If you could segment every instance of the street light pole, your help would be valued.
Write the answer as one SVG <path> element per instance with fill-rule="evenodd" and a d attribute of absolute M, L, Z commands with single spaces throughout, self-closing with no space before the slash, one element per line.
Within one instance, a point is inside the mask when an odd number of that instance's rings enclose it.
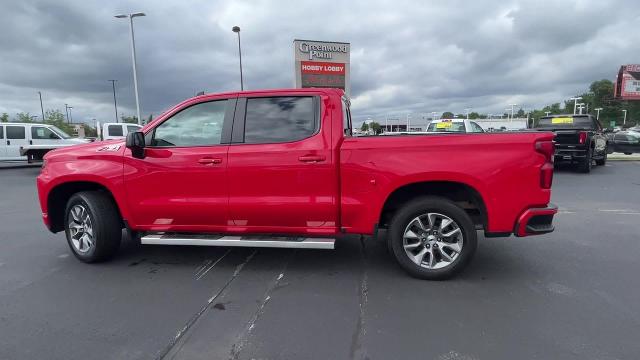
<path fill-rule="evenodd" d="M 45 120 L 45 117 L 43 107 L 42 96 L 40 91 L 38 91 L 40 101 L 42 116 L 42 121 L 44 124 Z"/>
<path fill-rule="evenodd" d="M 511 121 L 513 121 L 514 115 L 514 107 L 519 104 L 510 104 L 511 108 Z"/>
<path fill-rule="evenodd" d="M 70 123 L 73 123 L 72 114 L 72 112 L 71 111 L 73 107 L 69 106 L 68 109 L 69 119 Z"/>
<path fill-rule="evenodd" d="M 240 76 L 241 88 L 241 92 L 243 89 L 243 80 L 242 63 L 241 46 L 240 31 L 240 27 L 238 26 L 233 26 L 232 31 L 238 34 L 238 44 L 239 60 Z"/>
<path fill-rule="evenodd" d="M 69 112 L 68 108 L 69 110 L 68 104 L 65 103 L 65 110 L 67 123 L 69 123 Z"/>
<path fill-rule="evenodd" d="M 595 108 L 596 112 L 597 112 L 597 116 L 596 119 L 599 120 L 599 115 L 601 110 L 603 110 L 603 108 Z"/>
<path fill-rule="evenodd" d="M 623 126 L 626 125 L 627 110 L 622 110 L 624 113 Z"/>
<path fill-rule="evenodd" d="M 467 109 L 464 109 L 466 113 L 466 118 L 468 121 L 469 117 L 469 114 L 470 108 L 465 108 Z"/>
<path fill-rule="evenodd" d="M 118 80 L 107 80 L 111 82 L 112 82 L 113 94 L 114 105 L 115 113 L 115 119 L 116 123 L 120 122 L 118 120 L 117 106 L 116 95 L 115 82 Z"/>
<path fill-rule="evenodd" d="M 114 16 L 117 18 L 127 18 L 131 21 L 129 21 L 131 37 L 131 41 L 132 63 L 133 67 L 134 89 L 136 102 L 137 120 L 140 126 L 142 122 L 140 111 L 140 107 L 138 90 L 137 71 L 137 67 L 135 47 L 135 43 L 133 23 L 133 17 L 146 16 L 144 13 L 134 13 L 132 14 L 123 14 Z"/>
<path fill-rule="evenodd" d="M 577 101 L 582 99 L 580 98 L 582 97 L 574 97 L 569 99 L 574 101 L 574 109 L 573 114 L 576 114 L 577 106 Z"/>

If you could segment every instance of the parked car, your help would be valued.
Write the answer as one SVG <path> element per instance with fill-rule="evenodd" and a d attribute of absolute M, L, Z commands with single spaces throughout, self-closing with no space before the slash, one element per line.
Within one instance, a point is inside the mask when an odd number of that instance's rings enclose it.
<path fill-rule="evenodd" d="M 599 121 L 593 115 L 580 115 L 573 114 L 569 115 L 557 115 L 541 117 L 534 125 L 534 130 L 545 131 L 552 131 L 556 134 L 555 141 L 555 162 L 568 162 L 576 166 L 578 170 L 585 173 L 589 173 L 592 168 L 593 160 L 598 165 L 604 165 L 607 160 L 607 137 Z"/>
<path fill-rule="evenodd" d="M 47 152 L 53 149 L 79 144 L 86 143 L 86 141 L 81 139 L 73 138 L 57 127 L 52 125 L 37 123 L 0 123 L 0 160 L 15 160 L 40 161 Z"/>
<path fill-rule="evenodd" d="M 126 138 L 127 134 L 131 132 L 138 131 L 143 127 L 137 124 L 127 123 L 105 123 L 100 126 L 101 130 L 99 136 L 100 140 L 105 140 L 122 139 Z"/>
<path fill-rule="evenodd" d="M 476 250 L 477 230 L 483 230 L 486 237 L 536 235 L 553 231 L 552 219 L 558 208 L 549 204 L 553 174 L 553 133 L 545 132 L 489 134 L 433 134 L 410 136 L 385 136 L 353 137 L 349 102 L 341 90 L 320 88 L 238 92 L 200 96 L 184 101 L 126 139 L 94 143 L 48 153 L 37 183 L 44 223 L 52 233 L 64 231 L 73 254 L 84 263 L 109 259 L 118 249 L 123 228 L 144 244 L 274 247 L 332 249 L 336 237 L 348 234 L 376 235 L 379 228 L 387 229 L 387 243 L 401 267 L 416 278 L 441 279 L 454 275 L 466 266 Z"/>
<path fill-rule="evenodd" d="M 475 122 L 471 120 L 465 119 L 439 119 L 431 121 L 428 126 L 426 132 L 431 133 L 437 132 L 440 133 L 442 132 L 447 133 L 481 133 L 485 132 L 482 127 Z"/>
<path fill-rule="evenodd" d="M 614 134 L 610 134 L 609 141 L 609 153 L 616 152 L 623 153 L 627 155 L 631 155 L 633 153 L 640 153 L 640 133 L 633 131 L 622 131 Z"/>

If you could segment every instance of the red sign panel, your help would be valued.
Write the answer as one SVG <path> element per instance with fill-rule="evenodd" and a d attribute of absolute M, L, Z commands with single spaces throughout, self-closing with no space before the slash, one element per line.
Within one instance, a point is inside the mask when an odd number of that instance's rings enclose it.
<path fill-rule="evenodd" d="M 302 74 L 308 74 L 331 75 L 345 75 L 345 64 L 343 63 L 317 62 L 309 61 L 301 61 L 301 70 Z"/>

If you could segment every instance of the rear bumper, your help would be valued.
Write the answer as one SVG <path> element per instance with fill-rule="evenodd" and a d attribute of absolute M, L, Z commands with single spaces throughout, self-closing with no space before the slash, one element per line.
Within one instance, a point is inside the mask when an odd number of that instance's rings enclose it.
<path fill-rule="evenodd" d="M 573 149 L 575 148 L 567 149 L 558 149 L 557 147 L 555 152 L 554 157 L 555 162 L 570 161 L 575 160 L 573 159 L 578 159 L 582 160 L 586 158 L 587 153 L 587 149 Z"/>
<path fill-rule="evenodd" d="M 526 210 L 521 214 L 516 223 L 514 234 L 519 237 L 549 233 L 553 231 L 554 227 L 552 223 L 553 217 L 558 211 L 557 205 L 550 204 L 546 207 L 542 208 L 531 208 Z"/>

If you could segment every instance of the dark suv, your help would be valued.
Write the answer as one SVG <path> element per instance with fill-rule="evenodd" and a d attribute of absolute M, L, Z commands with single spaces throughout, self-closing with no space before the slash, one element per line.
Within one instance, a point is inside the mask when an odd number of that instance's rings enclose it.
<path fill-rule="evenodd" d="M 568 162 L 576 166 L 579 171 L 586 173 L 590 172 L 594 159 L 597 165 L 605 165 L 607 158 L 607 148 L 608 144 L 604 129 L 596 118 L 591 115 L 571 114 L 573 115 L 557 115 L 541 117 L 534 126 L 535 130 L 552 131 L 556 134 L 555 140 L 556 144 L 555 149 L 555 163 Z"/>

